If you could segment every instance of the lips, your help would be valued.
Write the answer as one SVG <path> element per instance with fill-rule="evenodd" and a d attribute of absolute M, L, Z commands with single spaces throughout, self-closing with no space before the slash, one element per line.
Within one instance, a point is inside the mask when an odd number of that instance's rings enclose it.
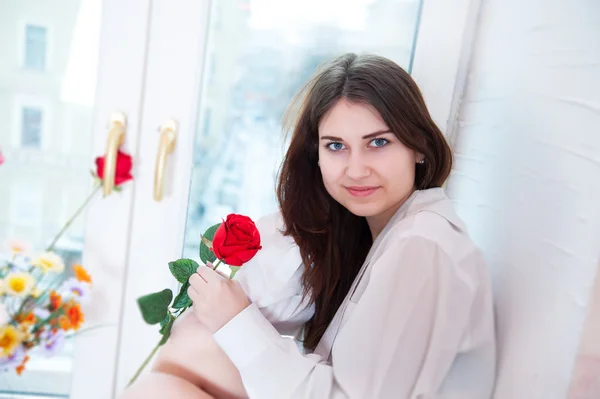
<path fill-rule="evenodd" d="M 365 186 L 361 187 L 357 186 L 352 186 L 354 187 L 346 187 L 347 191 L 352 195 L 356 197 L 367 197 L 371 195 L 376 192 L 379 188 L 380 187 Z"/>

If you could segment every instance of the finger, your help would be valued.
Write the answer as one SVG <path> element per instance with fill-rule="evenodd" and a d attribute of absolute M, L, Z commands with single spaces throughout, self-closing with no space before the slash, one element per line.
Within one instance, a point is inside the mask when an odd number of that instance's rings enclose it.
<path fill-rule="evenodd" d="M 190 285 L 200 291 L 202 286 L 206 285 L 207 281 L 200 275 L 197 273 L 195 273 L 190 276 L 189 281 Z"/>
<path fill-rule="evenodd" d="M 217 266 L 216 270 L 214 266 L 210 261 L 205 265 L 208 267 L 220 276 L 225 279 L 228 280 L 230 279 L 228 274 L 227 274 L 218 268 Z"/>
<path fill-rule="evenodd" d="M 216 269 L 218 270 L 214 270 L 215 272 L 216 273 L 223 278 L 228 280 L 229 278 L 230 277 L 223 272 L 223 271 Z"/>
<path fill-rule="evenodd" d="M 193 304 L 198 304 L 201 300 L 201 298 L 198 292 L 195 288 L 190 285 L 187 290 L 187 294 L 190 299 L 192 300 Z"/>
<path fill-rule="evenodd" d="M 218 273 L 211 268 L 207 266 L 200 266 L 197 270 L 197 274 L 204 279 L 207 283 L 211 284 L 212 283 L 216 283 L 222 281 L 221 277 L 220 277 Z"/>

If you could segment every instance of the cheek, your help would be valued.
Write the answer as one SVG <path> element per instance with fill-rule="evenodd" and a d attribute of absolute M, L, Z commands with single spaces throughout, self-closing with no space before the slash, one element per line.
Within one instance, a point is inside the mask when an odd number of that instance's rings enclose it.
<path fill-rule="evenodd" d="M 398 152 L 387 154 L 389 156 L 381 157 L 377 160 L 378 165 L 377 170 L 379 175 L 385 178 L 386 182 L 389 183 L 394 182 L 391 186 L 392 189 L 401 190 L 405 189 L 407 186 L 412 187 L 414 183 L 416 165 L 414 155 L 405 151 Z"/>
<path fill-rule="evenodd" d="M 323 157 L 320 161 L 320 167 L 323 183 L 325 187 L 330 194 L 334 194 L 332 192 L 339 183 L 341 174 L 343 171 L 335 160 L 330 159 L 327 157 Z"/>

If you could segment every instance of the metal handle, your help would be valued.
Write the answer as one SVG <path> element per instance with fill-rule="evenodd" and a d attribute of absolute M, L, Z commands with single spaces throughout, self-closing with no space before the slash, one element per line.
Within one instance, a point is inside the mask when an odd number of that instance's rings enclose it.
<path fill-rule="evenodd" d="M 175 147 L 177 127 L 177 123 L 173 119 L 169 119 L 160 127 L 160 139 L 155 166 L 154 181 L 154 201 L 161 201 L 163 197 L 163 192 L 165 175 L 165 171 L 167 155 L 171 154 Z"/>
<path fill-rule="evenodd" d="M 105 160 L 103 172 L 103 191 L 105 196 L 111 194 L 114 188 L 115 182 L 116 167 L 118 151 L 124 141 L 126 130 L 126 115 L 122 112 L 115 112 L 110 116 L 109 128 L 105 156 Z"/>

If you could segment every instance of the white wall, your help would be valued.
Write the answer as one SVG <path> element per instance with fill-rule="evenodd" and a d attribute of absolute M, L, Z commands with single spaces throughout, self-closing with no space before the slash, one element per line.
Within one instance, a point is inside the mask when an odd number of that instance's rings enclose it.
<path fill-rule="evenodd" d="M 456 156 L 455 170 L 448 184 L 448 192 L 457 205 L 458 210 L 469 226 L 471 234 L 484 251 L 492 270 L 496 296 L 500 357 L 496 399 L 563 399 L 567 397 L 600 255 L 600 0 L 483 0 L 464 96 L 454 137 Z M 600 398 L 600 392 L 580 394 L 579 398 Z"/>
<path fill-rule="evenodd" d="M 599 262 L 595 285 L 588 309 L 588 314 L 582 338 L 569 393 L 569 399 L 597 399 L 600 395 L 600 262 Z"/>

